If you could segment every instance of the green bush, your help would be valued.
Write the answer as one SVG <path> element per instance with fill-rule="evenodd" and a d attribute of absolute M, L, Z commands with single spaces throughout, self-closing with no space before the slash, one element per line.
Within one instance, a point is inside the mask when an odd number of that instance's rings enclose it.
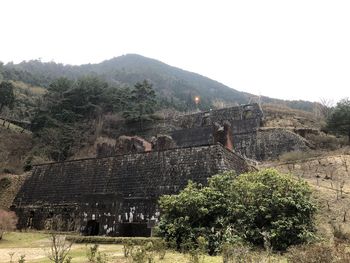
<path fill-rule="evenodd" d="M 311 199 L 311 191 L 305 182 L 294 180 L 290 175 L 280 174 L 275 170 L 269 169 L 262 171 L 249 173 L 236 176 L 230 171 L 210 178 L 207 187 L 190 182 L 186 188 L 177 195 L 168 195 L 161 197 L 160 204 L 162 215 L 159 227 L 159 232 L 167 241 L 176 243 L 178 249 L 185 243 L 192 242 L 196 245 L 196 239 L 200 236 L 206 236 L 208 243 L 208 253 L 213 254 L 219 252 L 222 244 L 227 243 L 232 244 L 243 241 L 262 246 L 267 244 L 276 250 L 285 250 L 288 246 L 302 243 L 312 238 L 314 229 L 313 218 L 316 208 Z"/>

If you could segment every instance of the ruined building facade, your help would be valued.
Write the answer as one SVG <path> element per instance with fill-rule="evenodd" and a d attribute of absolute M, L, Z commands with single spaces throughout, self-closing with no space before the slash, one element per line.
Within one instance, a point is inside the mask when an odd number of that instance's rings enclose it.
<path fill-rule="evenodd" d="M 224 171 L 234 170 L 238 175 L 251 169 L 244 157 L 260 160 L 273 155 L 280 151 L 306 147 L 301 139 L 282 131 L 278 132 L 261 129 L 263 114 L 258 104 L 241 106 L 187 115 L 161 123 L 154 123 L 144 128 L 143 133 L 131 128 L 118 130 L 115 136 L 119 138 L 115 145 L 100 145 L 97 150 L 97 158 L 93 158 L 38 165 L 33 167 L 32 172 L 23 185 L 14 202 L 13 207 L 19 217 L 19 228 L 50 229 L 58 217 L 64 230 L 73 230 L 89 235 L 148 236 L 155 222 L 159 219 L 160 213 L 157 201 L 161 195 L 178 193 L 190 181 L 206 184 L 207 178 Z"/>

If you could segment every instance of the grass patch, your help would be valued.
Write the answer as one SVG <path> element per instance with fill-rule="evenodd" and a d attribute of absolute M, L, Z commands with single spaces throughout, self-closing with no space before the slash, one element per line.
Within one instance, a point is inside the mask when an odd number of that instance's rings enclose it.
<path fill-rule="evenodd" d="M 48 235 L 43 233 L 37 232 L 25 232 L 27 233 L 19 232 L 5 232 L 3 238 L 0 242 L 0 248 L 7 248 L 28 247 L 40 247 L 40 245 L 45 245 L 45 243 L 48 243 Z"/>

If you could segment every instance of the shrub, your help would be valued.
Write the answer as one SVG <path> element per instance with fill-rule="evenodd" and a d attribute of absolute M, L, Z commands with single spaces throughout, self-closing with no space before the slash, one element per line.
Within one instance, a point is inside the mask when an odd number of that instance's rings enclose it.
<path fill-rule="evenodd" d="M 250 254 L 251 249 L 247 246 L 240 244 L 232 245 L 227 243 L 223 245 L 222 250 L 223 263 L 238 263 L 242 262 L 243 263 L 253 261 L 251 252 Z"/>
<path fill-rule="evenodd" d="M 205 238 L 201 236 L 199 236 L 196 241 L 196 246 L 190 246 L 194 243 L 193 242 L 189 242 L 186 244 L 190 247 L 186 250 L 188 251 L 189 261 L 191 263 L 199 263 L 204 261 L 204 256 L 206 252 L 207 242 Z"/>
<path fill-rule="evenodd" d="M 263 171 L 247 173 L 236 177 L 231 171 L 210 178 L 208 186 L 206 187 L 190 182 L 186 188 L 177 195 L 168 195 L 161 197 L 160 204 L 162 215 L 159 227 L 160 234 L 168 241 L 176 242 L 178 250 L 183 242 L 192 242 L 196 245 L 196 237 L 205 236 L 208 240 L 208 252 L 211 254 L 218 253 L 223 243 L 234 243 L 240 239 L 262 247 L 267 243 L 275 250 L 285 250 L 288 246 L 302 243 L 312 238 L 314 229 L 313 218 L 316 208 L 311 199 L 311 190 L 305 182 L 294 180 L 290 175 L 280 174 L 275 170 L 268 169 Z"/>
<path fill-rule="evenodd" d="M 344 138 L 338 138 L 334 136 L 328 135 L 322 133 L 318 135 L 311 134 L 306 136 L 306 139 L 310 141 L 318 148 L 324 149 L 335 150 L 339 148 L 340 146 L 345 145 L 346 145 L 346 138 L 344 141 Z"/>
<path fill-rule="evenodd" d="M 48 255 L 49 260 L 55 263 L 69 263 L 72 259 L 68 257 L 67 257 L 69 252 L 70 252 L 72 246 L 72 242 L 67 241 L 65 236 L 52 232 L 49 237 L 50 241 L 50 247 Z"/>
<path fill-rule="evenodd" d="M 25 255 L 21 255 L 19 259 L 18 258 L 18 263 L 25 263 L 26 259 L 25 261 Z"/>
<path fill-rule="evenodd" d="M 16 215 L 14 212 L 2 210 L 0 208 L 0 239 L 1 241 L 4 232 L 13 230 L 16 228 L 17 220 L 18 220 Z"/>
<path fill-rule="evenodd" d="M 134 247 L 133 243 L 129 240 L 128 240 L 124 243 L 123 244 L 123 249 L 124 257 L 129 257 L 131 255 L 134 248 Z"/>
<path fill-rule="evenodd" d="M 86 255 L 88 259 L 88 262 L 94 262 L 96 261 L 96 257 L 98 253 L 98 251 L 99 245 L 97 244 L 93 244 L 95 245 L 89 246 L 87 248 Z"/>
<path fill-rule="evenodd" d="M 139 263 L 146 263 L 146 249 L 145 251 L 144 247 L 139 247 L 135 249 L 131 255 L 132 261 L 132 262 Z"/>
<path fill-rule="evenodd" d="M 3 190 L 8 189 L 6 188 L 10 187 L 11 183 L 11 180 L 9 178 L 5 177 L 4 177 L 0 179 L 0 192 Z"/>

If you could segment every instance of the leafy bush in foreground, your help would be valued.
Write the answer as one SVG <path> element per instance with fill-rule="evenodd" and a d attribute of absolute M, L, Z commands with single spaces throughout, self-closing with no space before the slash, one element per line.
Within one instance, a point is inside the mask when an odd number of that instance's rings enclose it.
<path fill-rule="evenodd" d="M 190 182 L 184 190 L 177 195 L 168 195 L 161 197 L 160 202 L 162 216 L 159 226 L 159 233 L 168 241 L 176 244 L 179 249 L 181 244 L 191 242 L 196 243 L 197 236 L 205 236 L 208 241 L 208 253 L 213 254 L 218 252 L 224 243 L 248 242 L 260 246 L 268 246 L 278 250 L 283 250 L 292 245 L 303 243 L 313 236 L 314 225 L 313 218 L 316 208 L 311 199 L 311 191 L 305 182 L 294 180 L 290 175 L 280 174 L 276 170 L 268 169 L 263 171 L 247 173 L 236 177 L 231 171 L 210 178 L 206 187 Z"/>

